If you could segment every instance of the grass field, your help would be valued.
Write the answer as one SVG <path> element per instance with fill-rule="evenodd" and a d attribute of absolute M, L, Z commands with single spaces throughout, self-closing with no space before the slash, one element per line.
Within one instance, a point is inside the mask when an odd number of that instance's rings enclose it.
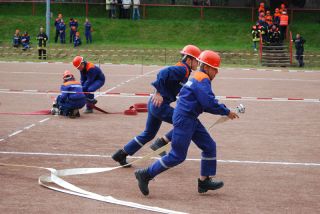
<path fill-rule="evenodd" d="M 199 8 L 173 8 L 169 7 L 151 8 L 146 8 L 146 18 L 139 21 L 112 19 L 106 18 L 106 12 L 103 5 L 90 5 L 89 10 L 90 20 L 94 29 L 93 36 L 94 43 L 89 46 L 84 44 L 80 49 L 135 49 L 139 50 L 154 49 L 166 50 L 167 49 L 178 50 L 185 45 L 190 43 L 198 45 L 202 49 L 212 49 L 220 51 L 248 53 L 252 54 L 250 29 L 252 24 L 251 19 L 251 11 L 244 9 L 240 10 L 232 9 L 212 9 L 206 8 L 204 11 L 204 20 L 199 19 Z M 28 31 L 31 36 L 32 42 L 36 44 L 35 36 L 37 35 L 40 26 L 45 26 L 45 4 L 36 4 L 33 17 L 31 4 L 15 4 L 0 4 L 0 42 L 2 46 L 10 46 L 13 34 L 16 28 L 22 31 Z M 306 38 L 307 42 L 305 46 L 306 54 L 320 54 L 320 38 L 317 32 L 317 28 L 320 17 L 319 13 L 304 13 L 300 12 L 294 14 L 294 21 L 290 28 L 294 34 L 299 32 Z M 73 49 L 72 45 L 62 45 L 53 43 L 54 31 L 53 23 L 55 18 L 58 13 L 62 13 L 66 21 L 71 17 L 77 18 L 80 24 L 79 30 L 82 35 L 82 39 L 85 44 L 83 24 L 85 19 L 85 9 L 84 5 L 72 4 L 52 4 L 51 9 L 53 16 L 51 20 L 51 34 L 50 48 L 63 49 Z M 69 32 L 67 29 L 66 36 L 67 42 L 69 38 Z"/>

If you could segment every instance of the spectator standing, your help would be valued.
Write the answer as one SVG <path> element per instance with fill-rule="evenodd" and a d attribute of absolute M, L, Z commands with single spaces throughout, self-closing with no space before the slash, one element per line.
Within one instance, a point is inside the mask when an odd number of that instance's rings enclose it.
<path fill-rule="evenodd" d="M 278 27 L 280 26 L 280 20 L 281 14 L 278 7 L 277 9 L 276 7 L 274 15 L 273 23 Z"/>
<path fill-rule="evenodd" d="M 122 19 L 123 17 L 124 12 L 123 9 L 124 11 L 123 6 L 123 0 L 118 0 L 118 5 L 119 17 L 117 18 Z"/>
<path fill-rule="evenodd" d="M 131 0 L 124 0 L 122 1 L 123 7 L 123 14 L 124 12 L 123 17 L 123 18 L 128 19 L 130 19 L 130 14 Z"/>
<path fill-rule="evenodd" d="M 76 34 L 77 30 L 78 32 L 78 21 L 76 19 L 70 18 L 69 24 L 70 30 L 70 38 L 69 42 L 71 43 L 74 42 L 74 41 Z"/>
<path fill-rule="evenodd" d="M 65 44 L 66 40 L 65 42 L 65 36 L 66 32 L 65 34 L 66 26 L 62 18 L 59 24 L 59 30 L 60 40 L 61 44 Z"/>
<path fill-rule="evenodd" d="M 106 9 L 108 17 L 109 18 L 113 17 L 111 15 L 111 1 L 113 0 L 106 0 Z"/>
<path fill-rule="evenodd" d="M 77 31 L 74 39 L 74 47 L 78 47 L 79 46 L 83 43 L 81 43 L 80 33 L 78 32 Z"/>
<path fill-rule="evenodd" d="M 273 17 L 271 15 L 269 9 L 267 12 L 266 10 L 265 20 L 267 23 L 270 28 L 273 24 Z"/>
<path fill-rule="evenodd" d="M 38 44 L 38 58 L 41 59 L 45 59 L 47 58 L 46 47 L 46 43 L 48 39 L 48 37 L 44 31 L 44 28 L 42 27 L 40 28 L 40 32 L 37 36 Z"/>
<path fill-rule="evenodd" d="M 259 28 L 259 24 L 257 22 L 257 24 L 252 26 L 252 33 L 251 31 L 252 35 L 253 47 L 254 51 L 257 51 L 257 42 L 261 41 L 260 40 L 260 32 L 261 32 Z"/>
<path fill-rule="evenodd" d="M 276 25 L 272 25 L 272 26 L 268 32 L 268 36 L 269 42 L 273 45 L 279 45 L 280 43 L 280 34 L 279 30 Z"/>
<path fill-rule="evenodd" d="M 287 12 L 287 10 L 285 4 L 281 4 L 280 9 L 281 10 L 279 10 L 282 15 L 282 12 Z"/>
<path fill-rule="evenodd" d="M 133 0 L 133 20 L 139 20 L 140 18 L 139 5 L 140 7 L 140 0 Z"/>
<path fill-rule="evenodd" d="M 23 47 L 22 51 L 23 49 L 24 51 L 30 48 L 30 37 L 28 33 L 29 32 L 25 32 L 22 36 L 21 39 L 21 43 Z"/>
<path fill-rule="evenodd" d="M 258 15 L 260 15 L 262 13 L 266 14 L 265 13 L 265 6 L 263 2 L 261 2 L 258 9 Z"/>
<path fill-rule="evenodd" d="M 54 23 L 56 31 L 55 36 L 55 43 L 57 43 L 58 39 L 58 38 L 60 35 L 60 23 L 62 19 L 62 14 L 58 14 L 58 16 L 55 20 L 55 23 Z"/>
<path fill-rule="evenodd" d="M 91 45 L 92 41 L 92 34 L 91 36 L 92 28 L 91 23 L 90 23 L 88 18 L 86 18 L 86 21 L 84 25 L 85 27 L 85 33 L 86 41 L 87 45 L 89 42 Z"/>
<path fill-rule="evenodd" d="M 283 42 L 284 39 L 286 39 L 286 35 L 287 27 L 289 23 L 289 18 L 286 11 L 283 11 L 281 16 L 280 17 L 280 31 L 281 41 Z"/>
<path fill-rule="evenodd" d="M 304 51 L 304 43 L 307 41 L 303 38 L 302 38 L 300 34 L 298 33 L 294 39 L 293 40 L 294 44 L 295 42 L 296 54 L 296 60 L 298 61 L 299 65 L 299 67 L 303 67 L 304 65 L 303 57 Z"/>
<path fill-rule="evenodd" d="M 21 43 L 21 40 L 20 31 L 21 30 L 17 29 L 16 28 L 15 33 L 13 37 L 13 47 L 18 48 Z"/>
<path fill-rule="evenodd" d="M 114 18 L 112 19 L 116 18 L 116 14 L 117 0 L 111 0 L 111 18 Z"/>

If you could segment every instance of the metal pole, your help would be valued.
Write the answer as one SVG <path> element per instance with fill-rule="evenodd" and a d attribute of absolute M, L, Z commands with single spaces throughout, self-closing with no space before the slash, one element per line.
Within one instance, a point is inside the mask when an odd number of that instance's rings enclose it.
<path fill-rule="evenodd" d="M 46 33 L 48 37 L 48 40 L 50 40 L 50 0 L 46 0 Z"/>

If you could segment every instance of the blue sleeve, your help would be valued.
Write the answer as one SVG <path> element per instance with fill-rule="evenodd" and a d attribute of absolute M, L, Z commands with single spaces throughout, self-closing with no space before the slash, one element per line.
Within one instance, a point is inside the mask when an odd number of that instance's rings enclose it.
<path fill-rule="evenodd" d="M 157 78 L 152 84 L 160 94 L 163 94 L 166 87 L 166 83 L 169 81 L 180 81 L 184 79 L 186 75 L 186 68 L 183 66 L 172 66 L 165 68 L 160 71 L 157 76 Z"/>
<path fill-rule="evenodd" d="M 206 79 L 205 79 L 200 83 L 196 84 L 197 86 L 196 90 L 194 90 L 196 95 L 197 99 L 202 107 L 203 107 L 204 111 L 212 114 L 223 115 L 227 115 L 231 112 L 230 111 L 224 104 L 219 104 L 218 100 L 216 99 L 214 93 L 213 93 L 211 88 L 211 84 L 210 80 Z"/>

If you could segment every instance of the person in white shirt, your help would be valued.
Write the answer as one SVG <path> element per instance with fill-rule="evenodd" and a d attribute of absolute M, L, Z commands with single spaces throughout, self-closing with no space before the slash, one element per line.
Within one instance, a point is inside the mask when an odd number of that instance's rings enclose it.
<path fill-rule="evenodd" d="M 140 18 L 139 5 L 140 7 L 140 0 L 133 0 L 133 17 L 132 15 L 133 20 L 139 20 Z"/>
<path fill-rule="evenodd" d="M 123 11 L 124 15 L 123 13 L 123 18 L 128 19 L 130 19 L 130 8 L 132 3 L 131 0 L 123 0 L 122 3 L 123 7 Z"/>

